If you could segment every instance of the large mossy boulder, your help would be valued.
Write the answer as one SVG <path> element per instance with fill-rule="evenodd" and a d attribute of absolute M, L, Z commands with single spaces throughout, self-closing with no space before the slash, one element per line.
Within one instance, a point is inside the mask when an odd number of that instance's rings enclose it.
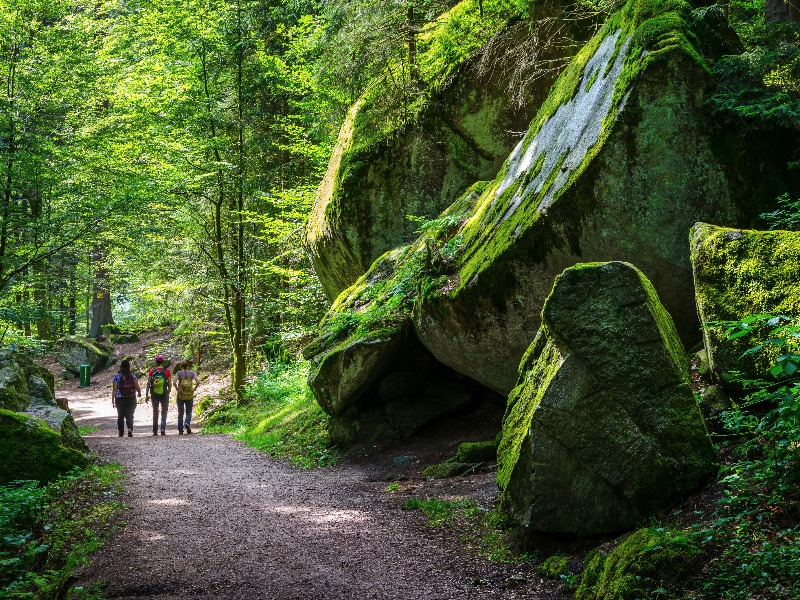
<path fill-rule="evenodd" d="M 649 515 L 671 508 L 684 496 L 699 487 L 715 470 L 716 457 L 690 386 L 688 361 L 671 318 L 660 302 L 652 285 L 639 270 L 625 262 L 579 264 L 566 270 L 558 277 L 542 311 L 542 327 L 520 366 L 520 379 L 509 397 L 498 454 L 498 484 L 501 489 L 500 508 L 523 527 L 535 531 L 592 535 L 630 529 Z"/>
<path fill-rule="evenodd" d="M 408 219 L 407 214 L 433 219 L 477 181 L 493 179 L 516 143 L 547 94 L 562 63 L 577 50 L 575 42 L 537 46 L 533 39 L 546 39 L 559 29 L 559 40 L 566 40 L 565 27 L 577 39 L 583 32 L 576 19 L 556 23 L 552 18 L 562 13 L 561 2 L 537 2 L 529 21 L 517 22 L 519 7 L 513 3 L 489 0 L 480 9 L 474 0 L 464 0 L 429 25 L 418 43 L 422 80 L 429 89 L 412 108 L 402 102 L 394 107 L 391 98 L 397 93 L 395 80 L 376 81 L 351 109 L 343 125 L 325 177 L 319 189 L 307 229 L 307 247 L 316 272 L 328 296 L 334 298 L 364 274 L 381 254 L 415 240 L 418 224 Z M 513 93 L 514 82 L 531 84 Z M 538 61 L 521 54 L 536 52 Z M 538 69 L 534 78 L 527 70 Z"/>
<path fill-rule="evenodd" d="M 643 528 L 629 535 L 611 550 L 601 547 L 587 556 L 580 585 L 575 594 L 576 600 L 633 600 L 651 597 L 651 593 L 664 598 L 684 597 L 682 593 L 688 586 L 691 576 L 697 573 L 699 560 L 704 554 L 691 535 L 680 531 L 672 531 L 661 528 Z"/>
<path fill-rule="evenodd" d="M 55 405 L 53 394 L 54 384 L 54 377 L 48 370 L 40 366 L 24 355 L 7 350 L 0 350 L 0 408 L 15 411 L 23 411 L 32 405 Z"/>
<path fill-rule="evenodd" d="M 7 350 L 0 350 L 0 408 L 34 417 L 47 423 L 50 428 L 62 437 L 62 444 L 69 448 L 86 452 L 87 448 L 70 413 L 58 406 L 54 396 L 54 378 L 52 373 L 26 356 Z"/>
<path fill-rule="evenodd" d="M 741 320 L 752 315 L 764 315 L 800 317 L 800 232 L 784 231 L 760 231 L 731 229 L 698 222 L 691 230 L 691 255 L 699 317 L 703 325 L 704 342 L 711 376 L 723 385 L 738 387 L 736 372 L 748 379 L 763 378 L 776 357 L 776 352 L 764 352 L 743 356 L 747 349 L 766 340 L 769 328 L 758 329 L 754 324 L 754 335 L 729 340 L 726 334 L 727 327 L 720 322 Z"/>
<path fill-rule="evenodd" d="M 111 358 L 111 353 L 106 346 L 94 339 L 83 336 L 71 335 L 59 340 L 59 351 L 57 357 L 58 362 L 68 371 L 78 374 L 80 366 L 84 364 L 90 364 L 92 374 L 107 367 Z"/>
<path fill-rule="evenodd" d="M 529 129 L 494 181 L 486 187 L 470 215 L 453 235 L 460 249 L 446 269 L 449 276 L 439 295 L 430 295 L 413 312 L 418 339 L 443 363 L 506 395 L 515 384 L 517 363 L 538 329 L 540 310 L 558 272 L 578 262 L 620 260 L 633 262 L 647 273 L 673 317 L 684 344 L 700 340 L 686 233 L 697 220 L 729 225 L 749 224 L 786 186 L 781 169 L 786 159 L 774 155 L 790 145 L 777 143 L 768 148 L 734 128 L 718 129 L 704 106 L 713 83 L 690 28 L 694 13 L 688 2 L 655 3 L 644 0 L 629 0 L 576 56 L 561 75 Z"/>
<path fill-rule="evenodd" d="M 30 479 L 42 481 L 50 481 L 73 468 L 88 465 L 87 456 L 76 449 L 65 446 L 61 436 L 50 428 L 47 423 L 32 416 L 11 411 L 0 408 L 0 486 L 10 481 Z"/>

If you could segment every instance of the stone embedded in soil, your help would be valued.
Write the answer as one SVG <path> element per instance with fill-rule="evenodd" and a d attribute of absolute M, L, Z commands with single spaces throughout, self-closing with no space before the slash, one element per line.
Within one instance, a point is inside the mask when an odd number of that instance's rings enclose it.
<path fill-rule="evenodd" d="M 521 365 L 518 384 L 509 397 L 498 456 L 502 511 L 532 531 L 594 535 L 632 528 L 645 517 L 668 509 L 703 483 L 716 469 L 716 457 L 689 383 L 688 361 L 673 324 L 649 281 L 634 266 L 621 262 L 578 264 L 559 276 L 542 312 L 542 327 Z"/>

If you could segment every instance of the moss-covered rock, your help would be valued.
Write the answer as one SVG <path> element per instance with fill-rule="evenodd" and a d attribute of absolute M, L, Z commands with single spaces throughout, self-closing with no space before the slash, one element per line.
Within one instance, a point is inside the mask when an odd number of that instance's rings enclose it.
<path fill-rule="evenodd" d="M 65 369 L 79 374 L 80 365 L 85 364 L 91 365 L 91 373 L 94 374 L 108 365 L 111 355 L 107 347 L 96 340 L 84 336 L 72 335 L 59 340 L 59 351 L 57 357 L 58 361 Z"/>
<path fill-rule="evenodd" d="M 495 462 L 497 459 L 498 440 L 490 440 L 482 442 L 465 442 L 459 445 L 455 457 L 458 462 Z"/>
<path fill-rule="evenodd" d="M 33 479 L 43 481 L 49 481 L 77 466 L 84 466 L 89 463 L 87 457 L 81 452 L 63 445 L 61 436 L 55 432 L 43 421 L 34 417 L 0 408 L 0 465 L 0 486 L 12 480 Z"/>
<path fill-rule="evenodd" d="M 54 377 L 48 370 L 40 366 L 24 355 L 7 350 L 0 350 L 0 408 L 16 411 L 26 410 L 30 405 L 56 405 L 53 397 Z"/>
<path fill-rule="evenodd" d="M 619 531 L 632 527 L 648 515 L 664 511 L 702 484 L 716 469 L 716 457 L 690 386 L 687 359 L 673 323 L 649 281 L 632 265 L 621 262 L 578 264 L 559 275 L 542 311 L 542 328 L 521 364 L 519 382 L 509 397 L 498 455 L 498 478 L 501 510 L 524 527 L 536 531 L 590 535 Z"/>
<path fill-rule="evenodd" d="M 539 567 L 538 571 L 541 576 L 546 579 L 559 580 L 562 575 L 569 575 L 568 561 L 568 557 L 563 555 L 553 555 L 546 559 Z"/>
<path fill-rule="evenodd" d="M 575 596 L 579 600 L 631 600 L 651 597 L 650 593 L 660 589 L 659 597 L 682 597 L 681 591 L 685 589 L 692 573 L 697 571 L 698 558 L 703 554 L 689 534 L 678 531 L 670 531 L 659 528 L 643 528 L 628 536 L 612 550 L 600 549 L 587 556 L 583 577 Z"/>
<path fill-rule="evenodd" d="M 533 10 L 538 14 L 525 24 L 506 25 L 519 17 L 520 9 L 514 2 L 485 0 L 481 11 L 474 0 L 464 0 L 429 26 L 419 40 L 418 53 L 427 92 L 415 106 L 399 106 L 385 114 L 394 81 L 376 81 L 350 111 L 343 126 L 326 175 L 320 187 L 307 229 L 307 247 L 316 272 L 331 299 L 355 282 L 380 255 L 417 238 L 417 225 L 406 218 L 407 214 L 433 219 L 475 182 L 494 178 L 518 138 L 514 132 L 523 131 L 550 88 L 558 70 L 539 72 L 537 78 L 528 77 L 524 69 L 533 67 L 536 61 L 505 59 L 530 45 L 531 28 L 546 27 L 543 17 L 560 13 L 560 2 L 538 2 Z M 559 65 L 578 48 L 562 43 L 535 49 L 542 63 Z M 516 82 L 534 81 L 519 104 L 509 90 Z M 573 20 L 559 24 L 579 32 Z M 482 44 L 491 40 L 490 48 L 479 50 Z M 415 114 L 413 120 L 400 114 Z"/>
<path fill-rule="evenodd" d="M 576 56 L 560 77 L 525 135 L 495 179 L 483 192 L 473 213 L 453 235 L 460 238 L 461 250 L 449 268 L 450 278 L 438 298 L 430 297 L 415 310 L 414 323 L 419 339 L 440 361 L 500 392 L 509 393 L 516 379 L 515 366 L 538 330 L 540 309 L 557 274 L 577 262 L 624 260 L 636 263 L 659 290 L 685 343 L 699 337 L 686 233 L 697 219 L 729 225 L 750 223 L 787 184 L 775 171 L 784 163 L 774 153 L 787 145 L 776 144 L 767 149 L 753 137 L 741 136 L 734 128 L 716 129 L 703 107 L 711 81 L 707 65 L 695 45 L 697 39 L 690 28 L 693 7 L 686 1 L 629 0 Z"/>
<path fill-rule="evenodd" d="M 737 387 L 735 372 L 741 372 L 747 379 L 763 378 L 776 357 L 775 353 L 765 352 L 742 357 L 745 350 L 765 340 L 768 329 L 757 332 L 752 336 L 731 340 L 725 335 L 726 325 L 712 323 L 739 320 L 754 314 L 800 316 L 800 232 L 782 231 L 756 231 L 725 228 L 698 222 L 691 230 L 691 255 L 697 302 L 697 309 L 702 322 L 705 347 L 711 376 L 721 384 Z"/>

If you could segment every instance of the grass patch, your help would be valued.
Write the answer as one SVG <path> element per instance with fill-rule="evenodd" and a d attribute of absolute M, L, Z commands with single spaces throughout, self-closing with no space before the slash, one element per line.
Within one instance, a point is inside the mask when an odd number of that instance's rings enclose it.
<path fill-rule="evenodd" d="M 226 433 L 254 448 L 275 457 L 288 457 L 294 465 L 306 468 L 333 465 L 339 456 L 327 432 L 328 416 L 315 401 L 307 384 L 309 365 L 306 361 L 287 364 L 279 364 L 262 373 L 244 389 L 245 403 L 238 405 L 231 402 L 204 413 L 203 433 Z"/>
<path fill-rule="evenodd" d="M 422 499 L 413 496 L 407 498 L 403 506 L 404 510 L 420 510 L 426 514 L 432 527 L 443 526 L 452 527 L 461 541 L 475 554 L 493 561 L 506 562 L 520 562 L 530 559 L 527 554 L 516 552 L 511 546 L 511 528 L 505 518 L 495 509 L 490 510 L 479 505 L 471 499 L 459 499 L 451 501 L 435 498 Z"/>
<path fill-rule="evenodd" d="M 42 486 L 36 481 L 16 481 L 0 488 L 0 597 L 20 599 L 27 598 L 61 598 L 69 592 L 71 597 L 96 596 L 96 592 L 81 588 L 69 589 L 76 569 L 87 563 L 88 556 L 103 545 L 113 532 L 119 516 L 124 507 L 118 498 L 122 476 L 121 467 L 115 465 L 92 465 L 81 471 L 77 469 L 46 486 Z"/>
<path fill-rule="evenodd" d="M 81 437 L 88 435 L 100 429 L 102 427 L 95 425 L 91 426 L 78 426 L 78 432 Z"/>

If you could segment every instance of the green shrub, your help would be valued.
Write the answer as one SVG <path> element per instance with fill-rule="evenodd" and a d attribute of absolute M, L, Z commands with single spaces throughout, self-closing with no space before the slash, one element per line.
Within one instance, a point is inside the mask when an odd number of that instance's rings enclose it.
<path fill-rule="evenodd" d="M 0 598 L 49 598 L 64 597 L 75 570 L 86 562 L 89 554 L 102 546 L 114 530 L 113 526 L 123 506 L 117 497 L 122 472 L 118 465 L 91 466 L 82 471 L 77 469 L 46 486 L 42 486 L 36 481 L 17 481 L 0 488 Z"/>
<path fill-rule="evenodd" d="M 309 370 L 308 362 L 295 362 L 288 364 L 277 364 L 261 374 L 244 389 L 245 402 L 241 404 L 230 402 L 207 411 L 204 415 L 204 433 L 227 433 L 253 447 L 274 457 L 288 457 L 294 465 L 307 468 L 334 464 L 339 456 L 330 438 L 327 429 L 328 417 L 315 401 L 306 382 Z"/>

